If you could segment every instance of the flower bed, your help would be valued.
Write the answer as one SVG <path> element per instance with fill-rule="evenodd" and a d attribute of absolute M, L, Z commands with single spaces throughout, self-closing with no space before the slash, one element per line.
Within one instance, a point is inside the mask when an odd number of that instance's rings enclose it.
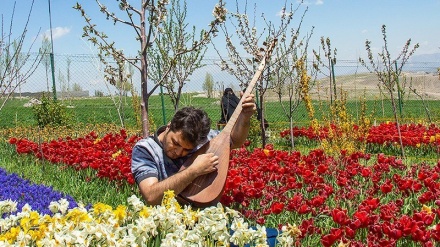
<path fill-rule="evenodd" d="M 419 147 L 423 145 L 436 147 L 440 147 L 440 128 L 433 124 L 426 126 L 419 124 L 405 124 L 400 125 L 400 129 L 402 140 L 404 146 Z M 400 143 L 396 124 L 392 122 L 386 122 L 370 128 L 366 138 L 362 137 L 359 141 L 365 141 L 370 144 L 391 145 Z M 330 130 L 337 134 L 340 130 L 337 125 L 331 124 L 330 127 L 322 127 L 316 131 L 311 127 L 296 127 L 292 128 L 293 137 L 305 137 L 312 140 L 322 140 L 328 138 Z M 290 130 L 288 129 L 280 132 L 280 137 L 290 139 Z M 357 131 L 358 127 L 354 124 L 353 131 Z"/>
<path fill-rule="evenodd" d="M 237 212 L 223 207 L 219 204 L 215 207 L 195 211 L 188 207 L 182 208 L 176 201 L 172 192 L 167 192 L 162 205 L 154 207 L 146 206 L 135 196 L 129 197 L 127 206 L 121 205 L 115 209 L 99 202 L 89 209 L 82 206 L 68 209 L 69 203 L 66 199 L 62 199 L 50 203 L 51 214 L 45 214 L 33 209 L 27 204 L 16 213 L 16 203 L 12 201 L 0 201 L 0 214 L 4 214 L 0 221 L 0 245 L 29 246 L 150 246 L 224 246 L 230 243 L 240 246 L 247 244 L 265 246 L 267 238 L 265 227 L 250 228 Z M 292 241 L 292 237 L 280 233 L 279 238 L 280 243 Z"/>
<path fill-rule="evenodd" d="M 251 151 L 244 148 L 231 150 L 230 168 L 224 194 L 221 200 L 224 206 L 239 211 L 247 220 L 253 220 L 260 225 L 282 228 L 291 235 L 292 245 L 331 246 L 339 243 L 349 246 L 434 246 L 440 243 L 440 161 L 434 164 L 418 163 L 408 165 L 396 157 L 382 154 L 371 154 L 359 152 L 349 153 L 343 151 L 336 157 L 328 155 L 321 149 L 312 150 L 307 154 L 277 150 L 270 144 L 263 148 L 258 148 Z M 129 163 L 132 146 L 137 137 L 127 137 L 122 130 L 118 135 L 109 134 L 101 138 L 91 134 L 83 138 L 51 141 L 40 146 L 25 139 L 11 139 L 10 143 L 15 145 L 19 153 L 30 153 L 40 158 L 45 158 L 54 162 L 63 162 L 80 170 L 84 167 L 90 167 L 97 170 L 96 176 L 109 179 L 130 181 Z M 437 135 L 436 131 L 423 133 L 424 135 Z M 113 168 L 115 172 L 103 172 Z"/>
<path fill-rule="evenodd" d="M 118 134 L 109 133 L 100 138 L 95 132 L 91 132 L 87 135 L 83 137 L 72 139 L 71 137 L 61 138 L 48 142 L 44 142 L 40 145 L 37 143 L 24 138 L 20 139 L 14 138 L 9 139 L 9 143 L 15 145 L 17 153 L 22 154 L 33 154 L 38 158 L 47 160 L 53 163 L 62 163 L 80 170 L 91 168 L 97 171 L 96 177 L 105 178 L 118 181 L 124 180 L 131 184 L 135 184 L 131 172 L 130 163 L 132 147 L 141 138 L 135 135 L 128 137 L 125 130 L 120 130 Z"/>
<path fill-rule="evenodd" d="M 416 242 L 429 246 L 440 239 L 440 174 L 440 161 L 434 166 L 426 164 L 414 164 L 408 167 L 399 159 L 381 154 L 372 159 L 370 154 L 356 153 L 335 158 L 327 155 L 321 150 L 315 150 L 306 155 L 302 155 L 298 152 L 289 153 L 285 151 L 275 150 L 270 145 L 265 149 L 256 149 L 252 152 L 242 149 L 233 151 L 225 193 L 222 199 L 223 203 L 242 212 L 248 218 L 254 219 L 261 224 L 275 224 L 272 219 L 277 216 L 285 220 L 279 223 L 297 223 L 302 234 L 296 240 L 300 242 L 318 235 L 322 245 L 329 246 L 339 242 L 348 243 L 352 246 L 392 246 L 398 243 L 414 244 Z"/>
<path fill-rule="evenodd" d="M 27 180 L 23 179 L 16 174 L 9 174 L 4 170 L 0 167 L 0 183 L 2 187 L 0 191 L 0 201 L 6 200 L 10 200 L 16 202 L 15 208 L 21 210 L 26 204 L 33 209 L 43 214 L 50 214 L 49 206 L 52 201 L 57 201 L 63 198 L 67 201 L 70 207 L 75 207 L 78 205 L 72 197 L 61 192 L 55 191 L 50 187 L 42 185 L 33 184 Z"/>

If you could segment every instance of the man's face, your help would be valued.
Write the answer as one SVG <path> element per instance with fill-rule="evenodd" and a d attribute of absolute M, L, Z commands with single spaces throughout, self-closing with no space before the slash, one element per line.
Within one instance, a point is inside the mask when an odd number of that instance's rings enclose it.
<path fill-rule="evenodd" d="M 168 129 L 167 128 L 164 138 L 163 142 L 163 146 L 165 153 L 169 158 L 174 159 L 175 159 L 186 156 L 187 154 L 195 148 L 195 146 L 191 143 L 185 140 L 182 135 L 181 131 L 178 131 L 174 132 Z"/>

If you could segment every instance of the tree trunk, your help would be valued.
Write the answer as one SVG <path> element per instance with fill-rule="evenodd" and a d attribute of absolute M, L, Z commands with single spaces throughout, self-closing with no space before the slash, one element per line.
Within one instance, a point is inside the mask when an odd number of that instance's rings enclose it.
<path fill-rule="evenodd" d="M 290 117 L 290 134 L 291 146 L 291 150 L 293 151 L 295 147 L 294 142 L 293 127 L 293 117 Z"/>
<path fill-rule="evenodd" d="M 397 110 L 395 101 L 394 96 L 392 90 L 390 90 L 390 94 L 393 111 L 394 116 L 396 123 L 396 125 L 398 133 L 399 140 L 401 152 L 402 158 L 405 159 L 405 154 L 403 144 L 402 137 L 400 129 L 400 126 L 397 114 Z"/>
<path fill-rule="evenodd" d="M 262 144 L 262 148 L 264 148 L 266 144 L 266 133 L 264 119 L 264 115 L 263 106 L 264 108 L 263 99 L 263 94 L 260 94 L 259 98 L 260 102 L 260 120 L 261 132 Z"/>
<path fill-rule="evenodd" d="M 148 100 L 149 98 L 147 82 L 147 65 L 148 67 L 147 58 L 147 45 L 146 29 L 145 24 L 146 22 L 144 13 L 141 16 L 141 26 L 142 24 L 141 33 L 141 39 L 142 37 L 141 44 L 141 92 L 142 96 L 141 105 L 141 110 L 142 132 L 144 138 L 149 136 L 149 131 L 148 108 Z"/>

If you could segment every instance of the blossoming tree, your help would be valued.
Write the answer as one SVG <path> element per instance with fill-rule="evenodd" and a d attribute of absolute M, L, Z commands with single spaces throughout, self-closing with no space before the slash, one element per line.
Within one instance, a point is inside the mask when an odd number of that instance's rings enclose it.
<path fill-rule="evenodd" d="M 299 33 L 304 16 L 303 14 L 296 28 L 292 27 L 294 15 L 299 9 L 300 3 L 295 10 L 292 2 L 289 7 L 286 1 L 279 13 L 280 20 L 272 20 L 265 17 L 264 12 L 262 15 L 263 27 L 258 31 L 256 20 L 250 21 L 246 10 L 247 4 L 244 12 L 241 12 L 237 4 L 237 13 L 230 13 L 230 19 L 233 26 L 238 42 L 236 42 L 233 33 L 228 30 L 226 24 L 222 24 L 221 27 L 226 39 L 227 59 L 220 51 L 218 47 L 215 47 L 221 59 L 220 67 L 232 75 L 234 75 L 239 82 L 241 88 L 246 88 L 254 75 L 258 59 L 260 55 L 260 48 L 259 43 L 262 41 L 270 41 L 270 39 L 278 39 L 279 44 L 275 48 L 272 56 L 268 65 L 260 78 L 261 82 L 256 84 L 256 91 L 258 94 L 259 106 L 261 110 L 261 126 L 262 146 L 265 145 L 264 110 L 263 103 L 263 99 L 267 89 L 273 89 L 280 98 L 282 97 L 282 92 L 290 92 L 289 98 L 292 100 L 294 94 L 300 91 L 294 85 L 298 80 L 293 77 L 298 78 L 297 74 L 291 72 L 292 66 L 297 58 L 303 56 L 306 50 L 309 37 L 301 38 Z M 283 108 L 290 119 L 295 106 L 291 104 L 290 109 Z M 243 49 L 250 57 L 243 56 L 241 52 Z M 295 91 L 288 91 L 290 86 Z"/>
<path fill-rule="evenodd" d="M 78 3 L 73 7 L 80 12 L 86 22 L 83 35 L 85 37 L 98 48 L 99 52 L 98 56 L 104 65 L 106 74 L 105 79 L 114 84 L 120 77 L 120 71 L 124 67 L 124 63 L 129 63 L 141 73 L 141 92 L 142 98 L 140 106 L 141 107 L 142 127 L 143 136 L 149 136 L 148 105 L 149 97 L 164 80 L 176 65 L 183 54 L 199 50 L 197 48 L 210 42 L 212 34 L 216 32 L 216 26 L 225 21 L 225 17 L 226 11 L 221 0 L 218 3 L 213 10 L 214 19 L 210 24 L 210 30 L 202 32 L 203 34 L 200 40 L 192 43 L 189 47 L 183 47 L 176 53 L 170 59 L 162 69 L 164 72 L 159 80 L 155 82 L 154 88 L 148 89 L 147 84 L 149 67 L 148 52 L 153 46 L 156 40 L 164 31 L 163 26 L 168 14 L 168 0 L 141 0 L 137 8 L 126 0 L 117 1 L 119 7 L 126 15 L 125 19 L 121 18 L 98 0 L 96 0 L 101 12 L 110 20 L 115 24 L 118 23 L 126 25 L 130 27 L 134 30 L 135 37 L 139 44 L 138 54 L 133 58 L 126 56 L 122 50 L 117 48 L 114 42 L 110 41 L 109 37 L 103 32 L 98 31 L 91 19 L 81 5 Z M 108 62 L 107 57 L 111 57 L 116 62 L 116 66 Z"/>

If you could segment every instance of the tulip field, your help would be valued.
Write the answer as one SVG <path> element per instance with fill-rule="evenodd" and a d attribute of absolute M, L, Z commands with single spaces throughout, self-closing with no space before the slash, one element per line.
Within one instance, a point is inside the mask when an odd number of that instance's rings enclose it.
<path fill-rule="evenodd" d="M 278 246 L 437 246 L 440 242 L 440 163 L 439 157 L 440 137 L 440 127 L 435 125 L 408 124 L 400 126 L 404 145 L 416 156 L 423 156 L 420 162 L 416 159 L 407 162 L 397 156 L 383 153 L 341 151 L 339 156 L 328 156 L 323 149 L 315 148 L 306 153 L 295 151 L 277 150 L 272 143 L 252 150 L 247 146 L 231 151 L 230 167 L 224 194 L 218 206 L 198 211 L 180 207 L 171 196 L 161 207 L 150 207 L 143 204 L 135 189 L 131 189 L 132 195 L 127 197 L 127 202 L 112 206 L 102 203 L 85 204 L 62 192 L 56 191 L 49 186 L 34 184 L 15 174 L 0 170 L 0 180 L 2 184 L 0 209 L 2 216 L 0 223 L 0 243 L 17 243 L 34 246 L 81 245 L 119 245 L 135 244 L 147 246 L 194 246 L 202 245 L 221 246 L 233 243 L 243 247 L 246 242 L 261 247 L 266 237 L 263 230 L 267 227 L 279 229 L 281 233 L 278 237 Z M 69 170 L 82 174 L 76 178 L 87 180 L 102 180 L 116 186 L 136 188 L 130 170 L 130 156 L 133 145 L 141 137 L 123 130 L 100 135 L 92 131 L 82 136 L 73 137 L 67 136 L 40 142 L 26 138 L 9 137 L 6 144 L 14 149 L 15 155 L 42 160 L 57 167 L 60 174 Z M 371 127 L 365 139 L 370 150 L 387 150 L 396 145 L 395 123 L 390 122 Z M 317 132 L 308 127 L 293 129 L 294 137 L 305 142 L 315 142 L 326 137 L 328 129 L 324 128 Z M 279 133 L 279 139 L 288 139 L 288 129 Z M 228 225 L 235 231 L 234 235 L 224 228 Z"/>
<path fill-rule="evenodd" d="M 276 246 L 440 246 L 440 125 L 418 123 L 400 124 L 401 142 L 395 122 L 388 121 L 371 126 L 355 140 L 365 145 L 363 149 L 339 150 L 338 154 L 328 152 L 320 143 L 342 134 L 340 126 L 333 124 L 318 129 L 306 126 L 272 132 L 268 143 L 263 147 L 256 147 L 247 142 L 241 148 L 231 150 L 228 177 L 220 204 L 198 211 L 176 203 L 172 190 L 166 193 L 162 205 L 153 207 L 144 204 L 131 174 L 130 163 L 132 147 L 140 138 L 139 134 L 128 129 L 104 126 L 87 126 L 77 130 L 59 128 L 48 130 L 29 128 L 14 128 L 2 131 L 0 149 L 0 215 L 0 246 L 231 246 L 267 246 L 268 228 L 279 230 Z M 286 149 L 292 135 L 298 148 Z M 405 159 L 400 154 L 400 142 L 405 147 Z M 351 129 L 355 133 L 360 127 L 353 125 Z"/>

